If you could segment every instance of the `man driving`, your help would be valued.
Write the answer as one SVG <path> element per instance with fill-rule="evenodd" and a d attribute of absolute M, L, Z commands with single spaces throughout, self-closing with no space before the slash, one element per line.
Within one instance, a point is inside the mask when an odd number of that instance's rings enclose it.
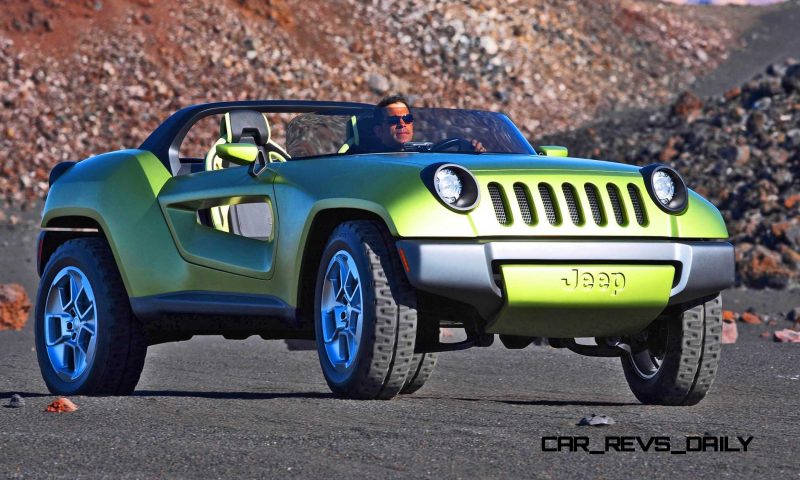
<path fill-rule="evenodd" d="M 404 144 L 413 140 L 414 131 L 413 118 L 408 99 L 401 95 L 393 95 L 383 98 L 376 106 L 373 121 L 373 132 L 380 142 L 385 151 L 402 151 Z M 481 142 L 474 139 L 470 142 L 475 153 L 482 153 L 486 151 Z"/>

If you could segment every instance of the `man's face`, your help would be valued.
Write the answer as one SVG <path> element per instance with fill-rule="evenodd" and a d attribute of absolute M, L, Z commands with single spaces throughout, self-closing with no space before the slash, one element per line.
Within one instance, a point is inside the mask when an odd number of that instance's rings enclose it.
<path fill-rule="evenodd" d="M 387 105 L 384 109 L 383 122 L 374 128 L 375 133 L 384 145 L 391 148 L 399 148 L 403 143 L 411 141 L 413 137 L 413 121 L 406 122 L 410 113 L 409 108 L 404 104 L 399 102 Z"/>

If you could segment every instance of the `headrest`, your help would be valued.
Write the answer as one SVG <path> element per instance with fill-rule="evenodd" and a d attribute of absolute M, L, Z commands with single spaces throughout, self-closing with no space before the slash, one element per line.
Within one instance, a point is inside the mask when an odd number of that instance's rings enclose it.
<path fill-rule="evenodd" d="M 220 121 L 220 137 L 225 139 L 229 143 L 252 143 L 260 146 L 264 146 L 269 142 L 271 134 L 269 125 L 265 115 L 260 112 L 249 110 L 235 110 L 224 114 Z"/>

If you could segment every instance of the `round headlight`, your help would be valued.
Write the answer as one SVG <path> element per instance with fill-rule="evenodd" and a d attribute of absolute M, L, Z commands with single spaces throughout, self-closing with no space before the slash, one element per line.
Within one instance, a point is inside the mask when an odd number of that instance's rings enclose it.
<path fill-rule="evenodd" d="M 454 171 L 449 168 L 443 168 L 436 173 L 434 180 L 434 185 L 438 195 L 447 203 L 451 205 L 456 203 L 459 198 L 460 198 L 462 190 L 462 183 L 458 176 Z"/>
<path fill-rule="evenodd" d="M 653 174 L 652 179 L 653 190 L 656 197 L 661 204 L 668 205 L 674 197 L 675 193 L 675 183 L 667 173 L 663 171 L 657 171 Z"/>
<path fill-rule="evenodd" d="M 450 163 L 429 165 L 420 172 L 422 180 L 432 194 L 445 206 L 458 212 L 466 212 L 472 210 L 478 205 L 480 198 L 478 183 L 472 173 L 462 166 Z"/>
<path fill-rule="evenodd" d="M 662 210 L 671 214 L 681 214 L 686 208 L 688 204 L 688 190 L 681 176 L 673 169 L 661 164 L 653 164 L 642 168 L 640 171 L 643 177 L 646 189 L 654 203 Z"/>

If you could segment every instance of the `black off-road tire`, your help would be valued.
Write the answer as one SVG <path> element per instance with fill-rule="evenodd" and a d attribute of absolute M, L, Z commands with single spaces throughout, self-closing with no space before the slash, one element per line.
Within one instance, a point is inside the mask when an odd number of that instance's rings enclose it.
<path fill-rule="evenodd" d="M 412 366 L 417 325 L 416 292 L 408 282 L 394 245 L 394 240 L 382 224 L 371 221 L 351 221 L 340 224 L 332 233 L 324 249 L 317 275 L 315 295 L 315 330 L 318 354 L 325 379 L 333 393 L 340 397 L 354 399 L 391 399 L 401 391 Z M 345 250 L 354 260 L 360 277 L 363 297 L 362 334 L 354 362 L 346 373 L 337 372 L 326 352 L 322 333 L 321 304 L 324 278 L 329 264 L 336 253 Z"/>
<path fill-rule="evenodd" d="M 431 376 L 436 366 L 438 355 L 437 353 L 417 353 L 413 355 L 411 363 L 411 369 L 407 377 L 404 385 L 400 392 L 402 394 L 411 394 L 417 391 L 424 386 L 426 382 Z"/>
<path fill-rule="evenodd" d="M 722 306 L 721 295 L 682 313 L 657 320 L 666 335 L 665 353 L 658 369 L 649 376 L 642 374 L 642 369 L 637 367 L 631 355 L 623 355 L 621 359 L 624 372 L 629 385 L 635 396 L 644 404 L 671 405 L 694 405 L 702 400 L 711 386 L 715 377 L 721 353 L 722 319 Z"/>
<path fill-rule="evenodd" d="M 54 252 L 44 269 L 38 289 L 35 314 L 35 342 L 38 360 L 44 380 L 50 392 L 59 395 L 127 395 L 133 392 L 142 372 L 147 350 L 147 339 L 141 323 L 133 315 L 127 294 L 110 248 L 104 239 L 91 237 L 68 240 Z M 65 267 L 76 267 L 86 276 L 94 293 L 97 320 L 96 349 L 94 360 L 84 373 L 74 380 L 69 382 L 59 378 L 49 360 L 44 338 L 44 324 L 45 304 L 51 284 L 58 272 Z"/>

